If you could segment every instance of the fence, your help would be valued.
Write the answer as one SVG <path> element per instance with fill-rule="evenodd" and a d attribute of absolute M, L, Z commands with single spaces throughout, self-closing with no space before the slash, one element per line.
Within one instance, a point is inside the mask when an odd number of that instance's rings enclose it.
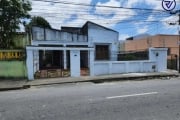
<path fill-rule="evenodd" d="M 150 61 L 123 61 L 125 62 L 121 61 L 109 61 L 111 62 L 107 61 L 108 62 L 104 61 L 105 62 L 100 61 L 102 62 L 95 62 L 94 65 L 94 71 L 95 75 L 102 75 L 109 74 L 124 73 L 141 72 L 155 72 L 156 70 L 156 62 Z"/>
<path fill-rule="evenodd" d="M 178 70 L 178 67 L 177 69 L 178 65 L 177 62 L 178 64 L 178 56 L 174 54 L 172 54 L 168 56 L 167 65 L 168 70 L 169 69 Z"/>
<path fill-rule="evenodd" d="M 123 73 L 140 73 L 155 72 L 159 72 L 166 71 L 167 69 L 167 49 L 165 48 L 150 48 L 148 54 L 149 52 L 148 57 L 149 58 L 148 60 L 124 61 L 95 61 L 94 64 L 92 71 L 94 75 L 99 75 Z"/>
<path fill-rule="evenodd" d="M 25 56 L 25 52 L 22 50 L 0 50 L 0 61 L 5 60 L 23 60 Z"/>
<path fill-rule="evenodd" d="M 25 52 L 22 50 L 0 50 L 0 78 L 25 78 L 27 77 L 27 73 L 25 61 Z"/>
<path fill-rule="evenodd" d="M 118 53 L 118 61 L 123 61 L 138 60 L 148 60 L 149 59 L 148 54 L 149 54 L 148 51 L 134 51 L 132 52 L 122 52 Z"/>
<path fill-rule="evenodd" d="M 26 65 L 24 61 L 0 61 L 0 78 L 26 78 L 27 76 L 27 74 Z"/>

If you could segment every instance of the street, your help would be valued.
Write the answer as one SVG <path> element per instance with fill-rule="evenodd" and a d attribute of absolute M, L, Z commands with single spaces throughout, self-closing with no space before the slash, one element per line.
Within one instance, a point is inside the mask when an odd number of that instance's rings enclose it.
<path fill-rule="evenodd" d="M 91 83 L 80 83 L 66 84 L 46 86 L 33 87 L 29 89 L 12 91 L 0 92 L 0 120 L 180 120 L 180 78 L 172 78 L 170 79 L 162 79 L 139 81 L 131 81 L 113 82 L 97 84 Z"/>

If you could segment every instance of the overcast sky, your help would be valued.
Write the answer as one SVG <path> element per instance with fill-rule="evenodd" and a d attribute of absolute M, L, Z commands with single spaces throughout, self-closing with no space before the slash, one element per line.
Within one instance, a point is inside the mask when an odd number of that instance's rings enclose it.
<path fill-rule="evenodd" d="M 173 22 L 177 22 L 179 16 L 170 14 L 162 8 L 162 0 L 31 0 L 32 4 L 32 11 L 30 12 L 32 16 L 41 16 L 45 18 L 49 22 L 53 28 L 58 29 L 62 28 L 60 26 L 81 27 L 87 21 L 91 21 L 104 26 L 115 30 L 119 32 L 119 40 L 124 40 L 125 38 L 141 34 L 152 34 L 150 35 L 159 34 L 177 34 L 178 29 L 178 25 L 170 25 L 167 23 Z M 176 6 L 174 10 L 180 10 L 180 0 L 176 0 Z"/>

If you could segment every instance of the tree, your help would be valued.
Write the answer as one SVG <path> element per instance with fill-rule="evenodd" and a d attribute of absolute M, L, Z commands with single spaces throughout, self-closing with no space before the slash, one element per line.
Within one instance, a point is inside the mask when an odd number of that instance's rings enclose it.
<path fill-rule="evenodd" d="M 49 23 L 46 19 L 40 16 L 37 16 L 33 17 L 31 21 L 27 26 L 29 28 L 33 27 L 31 26 L 36 26 L 46 28 L 51 28 L 50 24 Z"/>
<path fill-rule="evenodd" d="M 30 22 L 30 23 L 25 26 L 26 32 L 27 32 L 29 36 L 29 41 L 31 41 L 32 37 L 31 39 L 32 36 L 31 35 L 32 33 L 31 32 L 32 26 L 36 26 L 46 28 L 51 28 L 51 26 L 48 21 L 44 18 L 40 16 L 34 16 L 34 18 L 33 16 Z"/>
<path fill-rule="evenodd" d="M 28 11 L 32 10 L 30 2 L 27 0 L 0 0 L 0 48 L 10 48 L 13 44 L 13 43 L 12 39 L 15 34 L 17 29 L 19 29 L 19 24 L 22 23 L 22 19 L 29 18 L 30 18 L 30 14 L 29 16 Z"/>

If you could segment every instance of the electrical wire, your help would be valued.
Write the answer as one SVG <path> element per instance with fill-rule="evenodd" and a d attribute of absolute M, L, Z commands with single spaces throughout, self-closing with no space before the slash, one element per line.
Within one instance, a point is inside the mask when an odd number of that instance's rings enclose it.
<path fill-rule="evenodd" d="M 58 4 L 56 3 L 71 5 L 85 6 L 96 7 L 109 8 L 113 8 L 118 9 L 116 8 L 120 9 L 118 8 L 125 9 L 137 10 L 150 11 L 165 12 L 167 11 L 157 9 L 153 9 L 143 8 L 135 8 L 123 7 L 111 6 L 97 5 L 90 4 L 80 3 L 71 2 L 63 1 L 58 1 L 44 0 L 31 0 L 34 1 L 44 2 L 53 3 Z"/>

